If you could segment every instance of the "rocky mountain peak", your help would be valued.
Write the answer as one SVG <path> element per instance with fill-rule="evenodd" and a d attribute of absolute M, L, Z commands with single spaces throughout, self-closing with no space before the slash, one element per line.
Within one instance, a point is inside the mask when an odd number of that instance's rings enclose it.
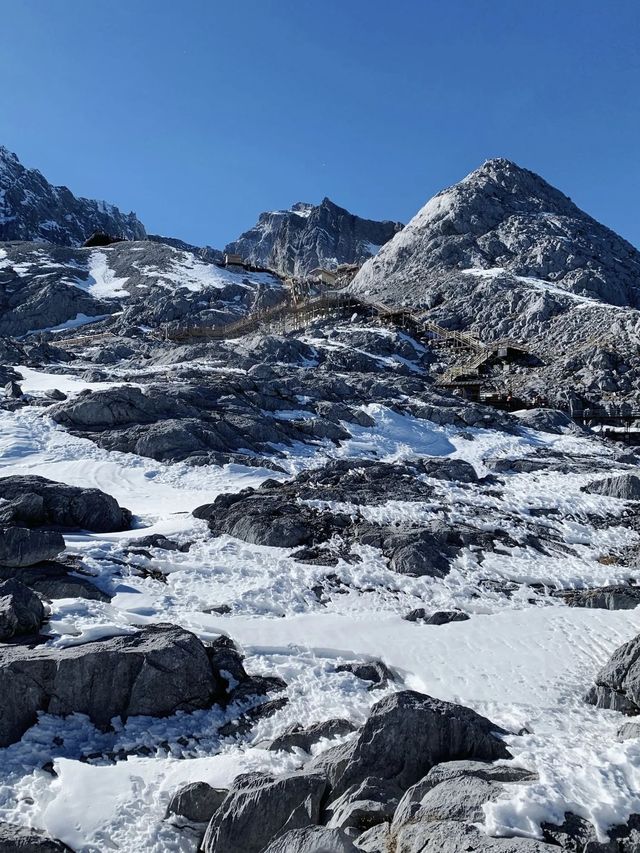
<path fill-rule="evenodd" d="M 93 232 L 98 231 L 131 239 L 143 239 L 146 235 L 144 227 L 134 213 L 124 214 L 116 207 L 105 202 L 76 197 L 67 187 L 51 185 L 38 170 L 25 168 L 16 155 L 0 145 L 0 241 L 22 240 L 42 242 L 67 246 L 79 246 Z"/>
<path fill-rule="evenodd" d="M 581 210 L 565 195 L 538 175 L 503 158 L 489 160 L 458 183 L 435 195 L 399 234 L 363 267 L 352 285 L 356 291 L 367 292 L 392 303 L 407 302 L 429 305 L 436 298 L 454 300 L 467 288 L 469 280 L 483 276 L 485 290 L 489 278 L 511 276 L 518 286 L 549 293 L 549 289 L 620 306 L 640 307 L 640 253 L 626 241 Z"/>
<path fill-rule="evenodd" d="M 226 247 L 226 251 L 240 254 L 246 260 L 257 265 L 267 267 L 285 275 L 304 275 L 317 266 L 332 269 L 343 263 L 361 263 L 372 256 L 402 227 L 400 223 L 362 219 L 336 204 L 326 196 L 318 206 L 304 202 L 297 202 L 288 210 L 265 212 L 260 215 L 257 224 Z"/>

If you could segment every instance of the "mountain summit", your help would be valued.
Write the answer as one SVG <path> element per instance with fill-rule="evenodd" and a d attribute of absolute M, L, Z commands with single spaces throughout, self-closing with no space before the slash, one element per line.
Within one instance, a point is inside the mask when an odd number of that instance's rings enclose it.
<path fill-rule="evenodd" d="M 124 214 L 116 207 L 105 202 L 75 197 L 67 187 L 51 185 L 38 170 L 25 168 L 14 154 L 0 145 L 0 242 L 14 240 L 42 242 L 67 246 L 79 246 L 93 231 L 103 231 L 107 233 L 132 239 L 144 239 L 146 235 L 145 229 L 134 213 Z"/>
<path fill-rule="evenodd" d="M 334 268 L 343 263 L 361 263 L 371 257 L 401 229 L 402 225 L 396 222 L 363 219 L 338 206 L 328 198 L 324 198 L 320 205 L 315 206 L 304 202 L 298 202 L 288 210 L 262 213 L 256 225 L 226 247 L 226 251 L 240 254 L 246 261 L 269 268 L 286 275 L 304 275 L 315 267 Z"/>
<path fill-rule="evenodd" d="M 620 306 L 640 307 L 640 253 L 629 243 L 582 211 L 565 195 L 536 174 L 508 160 L 500 158 L 489 160 L 458 183 L 434 196 L 398 235 L 363 267 L 353 283 L 354 290 L 368 293 L 391 303 L 432 304 L 435 299 L 453 297 L 458 290 L 455 283 L 470 277 L 510 276 L 535 280 L 544 290 L 545 284 L 568 293 Z"/>

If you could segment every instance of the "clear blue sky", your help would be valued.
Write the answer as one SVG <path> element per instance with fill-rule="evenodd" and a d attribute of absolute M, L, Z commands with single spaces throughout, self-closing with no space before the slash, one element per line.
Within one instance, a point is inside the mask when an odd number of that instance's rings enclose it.
<path fill-rule="evenodd" d="M 228 0 L 0 0 L 0 142 L 16 152 L 25 165 L 37 167 L 53 182 L 66 184 L 77 194 L 105 199 L 137 212 L 149 230 L 219 247 L 254 223 L 259 211 L 287 207 L 296 200 L 319 202 L 325 195 L 362 216 L 407 221 L 433 193 L 459 179 L 489 157 L 505 156 L 542 174 L 597 218 L 640 246 L 640 2 L 634 0 Z"/>

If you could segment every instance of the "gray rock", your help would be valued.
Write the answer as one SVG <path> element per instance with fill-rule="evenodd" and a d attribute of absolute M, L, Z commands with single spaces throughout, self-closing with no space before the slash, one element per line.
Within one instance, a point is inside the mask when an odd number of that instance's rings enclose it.
<path fill-rule="evenodd" d="M 617 736 L 618 740 L 622 741 L 630 739 L 640 738 L 640 721 L 630 721 L 625 723 L 618 729 Z"/>
<path fill-rule="evenodd" d="M 21 387 L 16 381 L 10 381 L 6 383 L 4 389 L 5 395 L 10 398 L 17 399 L 21 398 L 23 394 Z"/>
<path fill-rule="evenodd" d="M 31 566 L 46 560 L 54 559 L 65 548 L 64 537 L 59 533 L 54 531 L 32 530 L 22 527 L 10 527 L 8 528 L 0 528 L 0 567 L 14 567 Z"/>
<path fill-rule="evenodd" d="M 213 670 L 204 646 L 193 634 L 173 626 L 150 626 L 131 634 L 65 648 L 10 646 L 0 648 L 0 745 L 5 746 L 17 740 L 36 720 L 38 711 L 63 715 L 77 712 L 87 714 L 96 725 L 107 726 L 114 716 L 125 718 L 136 715 L 165 716 L 180 710 L 189 711 L 210 706 L 214 700 L 226 697 L 220 673 Z"/>
<path fill-rule="evenodd" d="M 60 841 L 51 838 L 41 831 L 34 829 L 4 822 L 0 822 L 0 853 L 74 853 L 71 849 Z"/>
<path fill-rule="evenodd" d="M 4 642 L 16 635 L 36 633 L 39 629 L 45 617 L 45 611 L 39 596 L 26 586 L 15 579 L 11 579 L 0 583 L 0 641 Z"/>
<path fill-rule="evenodd" d="M 0 508 L 0 522 L 7 524 L 18 524 L 30 527 L 51 527 L 70 530 L 83 529 L 95 532 L 109 532 L 127 529 L 131 526 L 131 513 L 126 509 L 121 508 L 114 498 L 98 489 L 69 486 L 37 475 L 0 477 L 0 498 L 3 502 Z"/>
<path fill-rule="evenodd" d="M 273 751 L 282 750 L 290 750 L 298 748 L 310 753 L 312 745 L 321 739 L 343 736 L 355 731 L 356 727 L 346 719 L 331 719 L 322 722 L 313 724 L 305 728 L 295 724 L 287 729 L 268 744 L 266 748 Z"/>
<path fill-rule="evenodd" d="M 296 773 L 275 778 L 263 773 L 242 774 L 236 778 L 225 800 L 210 822 L 202 845 L 203 853 L 259 853 L 280 836 L 292 830 L 302 829 L 319 822 L 320 806 L 327 782 L 320 774 L 308 773 Z"/>
<path fill-rule="evenodd" d="M 74 566 L 55 562 L 45 562 L 33 567 L 12 568 L 0 567 L 0 581 L 16 579 L 43 598 L 49 600 L 53 600 L 61 598 L 81 598 L 90 600 L 110 602 L 111 596 L 99 588 L 86 577 L 73 572 Z"/>
<path fill-rule="evenodd" d="M 224 800 L 228 792 L 224 789 L 216 789 L 204 782 L 195 782 L 184 785 L 173 794 L 167 807 L 166 817 L 176 816 L 184 819 L 190 823 L 200 824 L 209 822 Z"/>
<path fill-rule="evenodd" d="M 381 823 L 389 822 L 392 818 L 398 804 L 398 799 L 394 792 L 393 787 L 374 778 L 366 778 L 361 783 L 351 786 L 336 799 L 331 801 L 326 808 L 323 820 L 330 828 L 341 828 L 353 835 L 357 835 Z"/>
<path fill-rule="evenodd" d="M 264 853 L 357 853 L 358 849 L 354 845 L 351 839 L 342 830 L 316 826 L 312 826 L 302 829 L 290 830 L 265 848 Z"/>
<path fill-rule="evenodd" d="M 394 833 L 402 826 L 412 820 L 458 820 L 472 822 L 483 821 L 482 804 L 496 798 L 502 789 L 502 783 L 533 781 L 537 778 L 534 773 L 507 765 L 465 760 L 442 763 L 433 767 L 425 777 L 406 791 L 402 797 L 394 814 L 391 828 Z"/>
<path fill-rule="evenodd" d="M 377 825 L 359 835 L 354 841 L 356 848 L 364 853 L 386 853 L 390 848 L 391 841 L 389 823 L 384 822 Z"/>
<path fill-rule="evenodd" d="M 499 736 L 503 731 L 490 721 L 467 708 L 440 700 L 412 691 L 404 691 L 385 697 L 374 705 L 367 721 L 353 741 L 318 756 L 309 766 L 327 772 L 334 799 L 350 786 L 358 784 L 368 777 L 374 777 L 395 787 L 400 793 L 421 779 L 434 765 L 444 761 L 459 759 L 493 760 L 510 756 Z"/>
<path fill-rule="evenodd" d="M 245 261 L 275 270 L 285 275 L 304 275 L 317 267 L 335 269 L 337 264 L 357 264 L 372 256 L 376 249 L 372 248 L 387 242 L 402 226 L 398 223 L 366 220 L 352 214 L 326 198 L 317 206 L 298 202 L 290 210 L 261 213 L 257 225 L 226 246 L 225 251 L 240 255 Z"/>
<path fill-rule="evenodd" d="M 640 713 L 640 635 L 615 650 L 611 658 L 597 674 L 595 685 L 590 689 L 585 697 L 586 701 L 599 707 L 620 711 L 629 715 L 635 715 Z"/>
<path fill-rule="evenodd" d="M 640 500 L 640 478 L 632 474 L 623 474 L 614 477 L 610 477 L 595 481 L 583 487 L 583 491 L 593 494 L 598 494 L 623 500 Z"/>
<path fill-rule="evenodd" d="M 524 410 L 517 413 L 518 420 L 522 426 L 539 431 L 557 434 L 569 433 L 577 435 L 584 434 L 585 430 L 577 425 L 573 420 L 564 413 L 555 409 L 544 409 L 539 408 L 535 409 Z"/>
<path fill-rule="evenodd" d="M 389 568 L 396 572 L 413 577 L 425 577 L 444 578 L 449 572 L 452 561 L 459 549 L 443 540 L 441 536 L 428 530 L 408 530 L 403 532 L 391 533 L 383 538 L 382 549 L 384 554 L 389 557 Z"/>
<path fill-rule="evenodd" d="M 14 153 L 0 145 L 0 189 L 4 198 L 4 215 L 0 223 L 0 241 L 27 240 L 70 246 L 79 246 L 94 231 L 98 230 L 132 239 L 145 239 L 144 227 L 133 213 L 123 214 L 115 207 L 104 202 L 75 197 L 66 187 L 51 186 L 38 170 L 24 168 Z"/>
<path fill-rule="evenodd" d="M 633 609 L 640 604 L 640 586 L 618 585 L 580 590 L 555 591 L 553 595 L 563 599 L 568 606 L 594 608 L 612 610 L 620 610 Z"/>
<path fill-rule="evenodd" d="M 372 683 L 372 687 L 385 687 L 389 681 L 395 681 L 394 676 L 387 666 L 381 660 L 373 660 L 362 662 L 350 662 L 336 666 L 336 672 L 348 672 L 361 679 Z"/>
<path fill-rule="evenodd" d="M 457 610 L 443 611 L 439 611 L 429 614 L 425 608 L 416 608 L 403 617 L 407 621 L 418 622 L 429 625 L 441 625 L 453 622 L 465 621 L 470 618 L 468 614 Z"/>
<path fill-rule="evenodd" d="M 500 783 L 488 781 L 474 776 L 461 776 L 440 783 L 424 792 L 420 789 L 420 783 L 410 789 L 404 796 L 394 816 L 391 828 L 392 832 L 396 832 L 409 821 L 462 821 L 470 823 L 478 823 L 484 820 L 483 805 L 498 798 L 504 787 Z"/>
<path fill-rule="evenodd" d="M 476 853 L 558 853 L 558 846 L 527 838 L 495 838 L 484 835 L 476 826 L 456 821 L 426 821 L 405 825 L 399 832 L 388 849 L 388 853 L 460 853 L 464 851 Z"/>
<path fill-rule="evenodd" d="M 63 392 L 58 389 L 54 388 L 45 390 L 45 396 L 48 398 L 57 402 L 63 401 L 67 399 L 67 395 Z"/>

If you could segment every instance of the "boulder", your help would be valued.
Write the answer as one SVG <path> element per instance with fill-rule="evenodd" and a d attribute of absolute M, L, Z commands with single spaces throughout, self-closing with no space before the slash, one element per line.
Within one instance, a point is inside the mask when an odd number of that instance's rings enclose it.
<path fill-rule="evenodd" d="M 0 641 L 4 642 L 16 635 L 37 633 L 45 617 L 45 611 L 39 596 L 25 585 L 14 579 L 10 579 L 0 583 Z"/>
<path fill-rule="evenodd" d="M 382 545 L 383 552 L 389 559 L 389 568 L 398 573 L 415 577 L 427 576 L 437 578 L 444 578 L 449 572 L 452 561 L 459 549 L 449 543 L 440 535 L 429 530 L 418 529 L 390 533 L 384 537 Z"/>
<path fill-rule="evenodd" d="M 610 659 L 597 674 L 595 685 L 590 689 L 585 697 L 586 701 L 599 707 L 619 711 L 629 715 L 635 715 L 640 713 L 640 634 L 633 639 L 616 649 Z"/>
<path fill-rule="evenodd" d="M 405 794 L 394 816 L 391 827 L 392 833 L 398 831 L 402 826 L 411 821 L 447 821 L 451 820 L 478 823 L 484 821 L 483 804 L 497 799 L 504 787 L 499 783 L 472 776 L 462 776 L 446 780 L 424 791 L 419 783 L 409 789 Z"/>
<path fill-rule="evenodd" d="M 341 829 L 332 829 L 320 826 L 310 826 L 305 828 L 288 831 L 265 848 L 264 853 L 358 853 L 358 849 L 350 838 Z"/>
<path fill-rule="evenodd" d="M 305 728 L 295 724 L 287 729 L 268 744 L 266 748 L 273 751 L 300 749 L 310 753 L 312 745 L 323 738 L 331 738 L 343 736 L 354 731 L 356 727 L 346 719 L 331 719 L 323 722 L 313 724 Z"/>
<path fill-rule="evenodd" d="M 391 828 L 394 833 L 407 823 L 414 820 L 461 820 L 471 822 L 483 822 L 482 804 L 496 798 L 501 791 L 503 783 L 535 781 L 536 774 L 508 764 L 494 764 L 478 761 L 458 760 L 435 765 L 425 777 L 406 791 L 402 797 L 394 814 Z"/>
<path fill-rule="evenodd" d="M 594 481 L 583 487 L 582 491 L 592 494 L 596 494 L 616 498 L 623 500 L 640 500 L 640 478 L 632 474 L 624 474 L 616 476 L 610 477 Z"/>
<path fill-rule="evenodd" d="M 225 698 L 224 685 L 220 673 L 213 669 L 205 647 L 194 634 L 172 625 L 153 625 L 131 634 L 99 640 L 76 646 L 60 648 L 45 646 L 30 649 L 23 646 L 4 646 L 0 651 L 0 747 L 15 742 L 36 720 L 38 711 L 63 715 L 74 713 L 86 714 L 97 726 L 108 726 L 113 717 L 125 718 L 136 715 L 167 716 L 179 710 L 186 711 L 209 707 L 213 701 Z"/>
<path fill-rule="evenodd" d="M 537 409 L 523 410 L 515 413 L 521 425 L 528 428 L 539 431 L 557 434 L 567 433 L 578 434 L 584 434 L 585 430 L 580 427 L 569 417 L 564 413 L 556 409 L 536 408 Z"/>
<path fill-rule="evenodd" d="M 54 531 L 32 530 L 22 527 L 11 527 L 9 528 L 0 528 L 0 566 L 19 568 L 25 566 L 31 566 L 56 557 L 65 547 L 64 537 L 59 533 Z"/>
<path fill-rule="evenodd" d="M 402 691 L 386 697 L 374 705 L 366 722 L 354 740 L 349 743 L 326 752 L 317 757 L 309 767 L 327 772 L 334 799 L 352 785 L 357 785 L 368 777 L 374 777 L 389 784 L 399 794 L 424 777 L 433 766 L 443 761 L 459 759 L 474 759 L 490 761 L 511 756 L 499 736 L 506 733 L 486 718 L 465 707 L 433 698 L 413 691 Z"/>
<path fill-rule="evenodd" d="M 41 831 L 34 829 L 4 822 L 0 822 L 0 853 L 74 853 L 71 849 L 60 841 L 51 838 Z"/>
<path fill-rule="evenodd" d="M 465 621 L 470 618 L 468 614 L 462 611 L 455 610 L 437 611 L 429 615 L 425 608 L 416 608 L 403 617 L 406 621 L 418 622 L 429 625 L 442 625 L 452 622 Z"/>
<path fill-rule="evenodd" d="M 98 489 L 70 486 L 35 475 L 0 477 L 0 498 L 4 502 L 0 508 L 0 523 L 22 525 L 28 527 L 52 527 L 70 530 L 84 529 L 94 532 L 109 532 L 129 529 L 131 525 L 131 513 L 126 509 L 121 508 L 114 498 Z"/>
<path fill-rule="evenodd" d="M 357 850 L 366 853 L 386 853 L 390 848 L 390 828 L 389 823 L 384 822 L 377 825 L 359 835 L 354 841 Z"/>
<path fill-rule="evenodd" d="M 302 829 L 319 822 L 321 801 L 326 788 L 326 782 L 321 774 L 302 772 L 275 778 L 265 773 L 250 773 L 237 776 L 226 798 L 210 822 L 202 846 L 203 853 L 260 853 L 283 834 L 293 830 Z"/>
<path fill-rule="evenodd" d="M 388 853 L 461 853 L 465 851 L 476 853 L 558 853 L 558 846 L 527 838 L 494 838 L 486 835 L 474 825 L 456 821 L 426 821 L 408 824 L 400 829 L 388 849 Z"/>
<path fill-rule="evenodd" d="M 209 822 L 226 797 L 228 791 L 224 789 L 217 789 L 204 782 L 200 781 L 187 784 L 178 789 L 172 796 L 167 807 L 166 818 L 174 817 L 182 818 L 189 823 L 201 824 Z"/>
<path fill-rule="evenodd" d="M 389 681 L 395 681 L 394 676 L 387 666 L 381 660 L 372 660 L 363 662 L 351 662 L 340 665 L 336 667 L 336 672 L 348 672 L 360 679 L 371 682 L 371 688 L 376 687 L 383 687 L 387 685 Z"/>
<path fill-rule="evenodd" d="M 398 799 L 392 788 L 386 783 L 374 778 L 365 778 L 361 783 L 350 786 L 337 798 L 329 803 L 325 810 L 324 821 L 330 828 L 341 828 L 353 835 L 358 835 L 372 827 L 391 820 L 398 804 Z"/>
<path fill-rule="evenodd" d="M 88 579 L 82 575 L 73 573 L 74 566 L 56 562 L 44 562 L 32 567 L 12 568 L 0 567 L 0 582 L 14 578 L 45 599 L 52 600 L 63 598 L 83 598 L 89 600 L 109 602 L 112 597 L 104 592 Z"/>
<path fill-rule="evenodd" d="M 625 723 L 621 725 L 617 732 L 617 739 L 621 741 L 638 738 L 640 738 L 640 721 L 633 720 Z"/>
<path fill-rule="evenodd" d="M 623 584 L 589 589 L 555 591 L 553 595 L 562 599 L 568 606 L 615 610 L 635 609 L 640 603 L 640 586 L 632 586 Z"/>

